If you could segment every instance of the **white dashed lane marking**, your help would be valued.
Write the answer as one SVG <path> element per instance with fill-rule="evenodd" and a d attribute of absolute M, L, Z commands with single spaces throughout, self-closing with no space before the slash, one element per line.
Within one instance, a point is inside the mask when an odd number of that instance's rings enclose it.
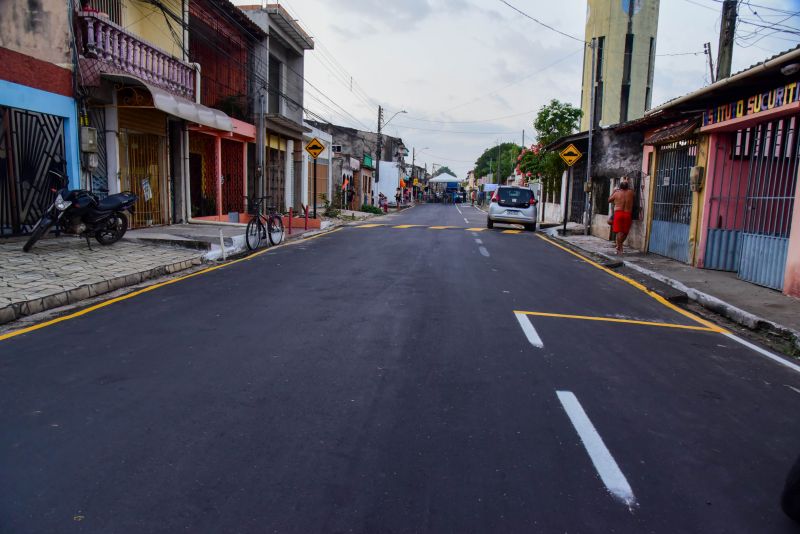
<path fill-rule="evenodd" d="M 543 348 L 543 343 L 536 330 L 526 314 L 518 313 L 515 312 L 515 316 L 519 323 L 529 342 L 536 348 Z"/>
<path fill-rule="evenodd" d="M 484 256 L 486 257 L 490 257 L 490 255 L 488 251 L 484 246 L 480 246 L 479 249 L 480 253 Z"/>
<path fill-rule="evenodd" d="M 584 446 L 599 476 L 610 493 L 630 509 L 636 506 L 636 500 L 630 485 L 575 395 L 568 391 L 557 391 L 557 395 L 565 411 L 570 419 Z"/>

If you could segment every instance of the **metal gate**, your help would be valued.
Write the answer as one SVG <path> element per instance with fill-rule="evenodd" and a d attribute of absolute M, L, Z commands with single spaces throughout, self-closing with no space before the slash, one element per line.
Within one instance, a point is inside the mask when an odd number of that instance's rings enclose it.
<path fill-rule="evenodd" d="M 586 179 L 586 167 L 585 163 L 583 165 L 571 168 L 570 190 L 569 221 L 582 224 L 585 211 L 586 193 L 584 190 L 584 183 Z"/>
<path fill-rule="evenodd" d="M 696 164 L 697 146 L 695 138 L 676 141 L 658 148 L 657 153 L 657 165 L 654 183 L 653 219 L 650 235 L 648 251 L 686 263 L 689 263 L 689 228 L 691 219 L 692 199 L 690 184 L 690 169 Z"/>
<path fill-rule="evenodd" d="M 0 106 L 0 235 L 11 235 L 29 232 L 41 216 L 43 211 L 52 203 L 54 195 L 51 191 L 48 171 L 53 170 L 63 173 L 65 161 L 64 134 L 64 119 L 56 116 Z"/>
<path fill-rule="evenodd" d="M 739 278 L 778 290 L 783 288 L 795 187 L 797 181 L 800 140 L 797 131 L 800 115 L 762 123 L 720 138 L 715 156 L 716 166 L 722 169 L 712 188 L 708 212 L 708 228 L 704 264 L 706 268 L 738 272 Z"/>
<path fill-rule="evenodd" d="M 121 152 L 123 159 L 121 178 L 122 189 L 131 191 L 137 195 L 133 219 L 129 223 L 133 228 L 167 224 L 164 207 L 165 203 L 163 170 L 164 139 L 160 136 L 149 134 L 142 134 L 125 132 L 121 137 L 122 144 L 124 148 Z"/>

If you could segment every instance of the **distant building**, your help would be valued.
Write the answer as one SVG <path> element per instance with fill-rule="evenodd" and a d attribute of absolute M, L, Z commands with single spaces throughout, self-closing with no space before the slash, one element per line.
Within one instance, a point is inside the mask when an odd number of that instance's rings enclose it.
<path fill-rule="evenodd" d="M 595 76 L 592 80 L 592 49 L 587 46 L 584 53 L 581 107 L 583 114 L 580 130 L 585 131 L 589 129 L 592 88 L 595 92 L 595 125 L 606 126 L 640 118 L 651 105 L 659 9 L 660 0 L 587 0 L 587 15 L 585 33 L 585 40 L 589 42 L 596 37 L 596 61 Z"/>

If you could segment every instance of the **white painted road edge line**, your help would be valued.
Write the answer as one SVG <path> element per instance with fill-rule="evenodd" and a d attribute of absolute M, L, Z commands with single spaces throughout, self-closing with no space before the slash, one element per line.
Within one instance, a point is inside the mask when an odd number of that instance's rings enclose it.
<path fill-rule="evenodd" d="M 454 205 L 458 211 L 462 216 L 463 218 L 463 214 L 457 204 L 454 204 Z"/>
<path fill-rule="evenodd" d="M 538 348 L 543 348 L 543 343 L 536 330 L 530 321 L 528 315 L 515 312 L 515 315 L 522 329 L 531 345 Z"/>
<path fill-rule="evenodd" d="M 637 505 L 635 497 L 627 480 L 582 407 L 577 398 L 571 391 L 556 391 L 557 395 L 563 407 L 579 436 L 595 468 L 606 487 L 611 494 L 631 509 Z"/>
<path fill-rule="evenodd" d="M 490 255 L 488 251 L 485 247 L 481 246 L 480 245 L 479 249 L 480 253 L 484 256 L 487 257 L 491 256 Z"/>
<path fill-rule="evenodd" d="M 737 336 L 731 333 L 724 333 L 725 336 L 743 345 L 782 365 L 799 373 L 800 373 L 800 366 L 764 349 Z"/>
<path fill-rule="evenodd" d="M 464 218 L 465 223 L 469 224 L 469 222 L 467 218 Z"/>
<path fill-rule="evenodd" d="M 482 245 L 483 243 L 481 239 L 477 238 L 476 237 L 475 241 L 477 244 Z"/>

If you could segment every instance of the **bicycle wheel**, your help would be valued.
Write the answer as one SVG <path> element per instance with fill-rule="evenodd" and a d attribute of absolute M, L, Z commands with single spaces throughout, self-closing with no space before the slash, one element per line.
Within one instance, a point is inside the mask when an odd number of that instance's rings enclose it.
<path fill-rule="evenodd" d="M 284 235 L 284 228 L 283 224 L 282 219 L 279 215 L 271 215 L 268 220 L 268 234 L 270 243 L 274 246 L 279 244 L 282 242 Z"/>
<path fill-rule="evenodd" d="M 246 236 L 246 244 L 249 250 L 254 250 L 258 248 L 261 242 L 263 231 L 263 224 L 258 216 L 256 216 L 247 223 L 245 238 Z"/>

